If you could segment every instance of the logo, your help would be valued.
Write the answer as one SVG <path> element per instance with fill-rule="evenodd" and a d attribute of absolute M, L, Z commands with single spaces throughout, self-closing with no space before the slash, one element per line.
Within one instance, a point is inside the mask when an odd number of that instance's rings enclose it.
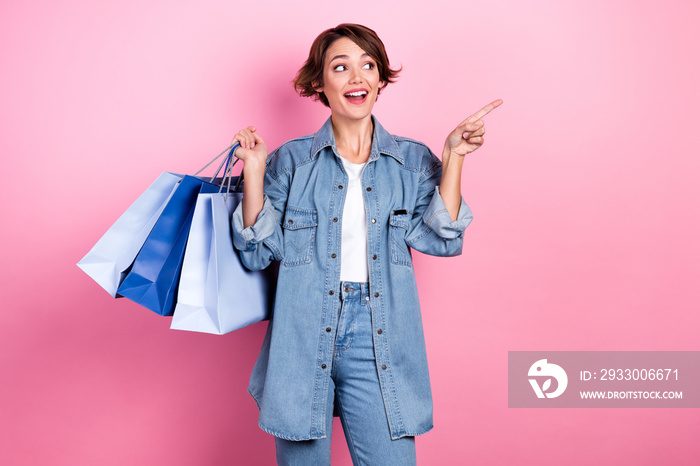
<path fill-rule="evenodd" d="M 538 398 L 554 398 L 560 396 L 566 389 L 568 382 L 568 378 L 566 373 L 559 365 L 548 363 L 546 359 L 542 359 L 535 362 L 530 368 L 528 372 L 528 376 L 533 377 L 547 377 L 540 389 L 537 379 L 532 378 L 528 379 Z M 551 392 L 547 392 L 551 385 L 552 378 L 556 379 L 557 383 L 556 391 Z"/>

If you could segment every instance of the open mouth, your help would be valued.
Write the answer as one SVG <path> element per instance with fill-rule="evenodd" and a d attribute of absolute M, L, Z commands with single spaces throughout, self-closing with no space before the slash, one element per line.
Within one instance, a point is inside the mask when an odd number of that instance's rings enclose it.
<path fill-rule="evenodd" d="M 364 102 L 368 94 L 369 93 L 365 90 L 356 90 L 358 91 L 354 91 L 344 94 L 344 97 L 349 101 L 353 103 L 360 103 Z"/>

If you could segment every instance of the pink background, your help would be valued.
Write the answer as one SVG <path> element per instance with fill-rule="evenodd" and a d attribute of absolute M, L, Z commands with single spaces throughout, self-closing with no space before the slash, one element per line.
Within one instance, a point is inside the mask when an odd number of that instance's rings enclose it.
<path fill-rule="evenodd" d="M 461 258 L 416 257 L 435 404 L 435 429 L 417 440 L 419 464 L 467 464 L 697 464 L 700 460 L 700 418 L 694 409 L 507 409 L 507 351 L 512 350 L 698 350 L 700 253 L 698 109 L 700 105 L 697 25 L 700 9 L 695 1 L 471 1 L 351 2 L 341 6 L 329 2 L 59 1 L 28 0 L 0 5 L 0 152 L 2 156 L 0 267 L 0 461 L 4 464 L 195 465 L 274 464 L 274 439 L 257 428 L 257 407 L 245 389 L 266 326 L 262 323 L 222 337 L 169 330 L 169 320 L 127 301 L 113 299 L 74 265 L 162 170 L 192 173 L 225 147 L 239 128 L 255 123 L 271 149 L 288 139 L 316 131 L 328 114 L 322 105 L 296 97 L 289 83 L 317 33 L 341 22 L 361 22 L 375 29 L 384 40 L 393 63 L 405 67 L 401 77 L 382 94 L 374 112 L 388 131 L 424 141 L 439 153 L 446 134 L 462 119 L 498 97 L 506 103 L 486 117 L 486 144 L 465 164 L 463 195 L 475 213 Z M 350 465 L 344 438 L 334 437 L 334 464 Z"/>

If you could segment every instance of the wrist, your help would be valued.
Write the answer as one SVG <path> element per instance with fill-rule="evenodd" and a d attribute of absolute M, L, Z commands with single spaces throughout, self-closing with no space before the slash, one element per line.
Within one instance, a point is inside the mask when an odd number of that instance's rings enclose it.
<path fill-rule="evenodd" d="M 448 166 L 454 169 L 458 169 L 460 173 L 465 159 L 465 156 L 456 153 L 451 150 L 446 146 L 443 150 L 442 157 L 443 170 L 443 174 L 447 170 Z"/>
<path fill-rule="evenodd" d="M 244 161 L 243 169 L 243 173 L 246 179 L 252 180 L 257 179 L 262 180 L 264 179 L 265 171 L 266 166 L 264 162 L 260 162 L 254 159 L 251 159 Z"/>
<path fill-rule="evenodd" d="M 464 160 L 466 154 L 460 154 L 454 150 L 452 149 L 446 144 L 443 149 L 443 159 L 445 158 L 449 158 L 454 157 L 455 159 Z"/>

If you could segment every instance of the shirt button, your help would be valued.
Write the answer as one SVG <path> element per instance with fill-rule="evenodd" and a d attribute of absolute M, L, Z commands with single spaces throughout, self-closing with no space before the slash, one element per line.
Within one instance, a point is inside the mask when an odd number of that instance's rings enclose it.
<path fill-rule="evenodd" d="M 334 293 L 333 289 L 332 291 L 331 289 L 329 292 L 329 295 L 333 295 Z"/>
<path fill-rule="evenodd" d="M 322 364 L 321 368 L 322 366 L 322 369 L 325 369 L 327 367 L 326 364 Z"/>
<path fill-rule="evenodd" d="M 372 188 L 371 187 L 367 187 L 366 190 L 366 191 L 370 192 L 368 191 L 372 191 Z"/>
<path fill-rule="evenodd" d="M 371 221 L 373 224 L 376 223 L 376 219 L 373 218 Z"/>
<path fill-rule="evenodd" d="M 343 187 L 344 186 L 340 185 L 339 184 L 338 189 L 343 189 Z"/>
<path fill-rule="evenodd" d="M 338 218 L 333 218 L 333 222 L 337 222 L 338 220 Z"/>
<path fill-rule="evenodd" d="M 376 332 L 379 334 L 382 334 L 383 333 L 382 329 L 380 329 Z"/>
<path fill-rule="evenodd" d="M 326 332 L 331 332 L 332 329 L 329 327 L 327 327 L 326 330 Z"/>
<path fill-rule="evenodd" d="M 387 366 L 384 364 L 381 366 L 383 370 L 386 370 Z"/>
<path fill-rule="evenodd" d="M 368 301 L 371 299 L 369 298 L 371 297 L 367 296 L 364 298 Z"/>
<path fill-rule="evenodd" d="M 373 255 L 373 260 L 376 260 L 377 259 L 377 255 L 375 255 L 377 254 Z"/>
<path fill-rule="evenodd" d="M 291 220 L 288 220 L 289 225 L 290 224 L 293 224 L 293 220 L 289 219 Z"/>
<path fill-rule="evenodd" d="M 334 252 L 331 256 L 332 258 L 336 258 L 336 254 Z"/>
<path fill-rule="evenodd" d="M 377 292 L 375 292 L 374 295 L 374 297 L 379 297 L 379 293 Z"/>

